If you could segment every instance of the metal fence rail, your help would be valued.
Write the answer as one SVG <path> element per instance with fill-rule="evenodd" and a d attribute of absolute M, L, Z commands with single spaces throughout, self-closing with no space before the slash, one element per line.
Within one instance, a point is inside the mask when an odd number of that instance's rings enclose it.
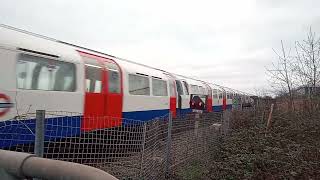
<path fill-rule="evenodd" d="M 227 123 L 222 123 L 222 118 L 227 116 L 219 113 L 189 114 L 178 118 L 172 119 L 169 114 L 148 121 L 144 121 L 125 119 L 120 119 L 109 117 L 96 117 L 84 118 L 80 114 L 64 112 L 46 112 L 45 114 L 43 149 L 39 153 L 38 144 L 35 149 L 36 122 L 41 118 L 36 119 L 34 114 L 25 115 L 23 119 L 16 119 L 0 124 L 0 149 L 32 153 L 36 152 L 43 155 L 44 158 L 54 159 L 84 164 L 102 169 L 118 178 L 149 179 L 159 179 L 169 175 L 174 169 L 179 167 L 193 159 L 202 157 L 207 153 L 214 150 L 217 145 L 220 132 L 219 123 L 226 127 Z M 83 121 L 99 127 L 94 130 L 85 129 L 80 125 Z M 122 125 L 117 127 L 110 127 L 120 121 Z"/>
<path fill-rule="evenodd" d="M 57 180 L 67 179 L 70 180 L 85 180 L 89 179 L 102 180 L 116 180 L 116 178 L 109 174 L 101 170 L 92 167 L 74 163 L 54 160 L 37 157 L 34 155 L 25 153 L 10 151 L 0 150 L 0 179 L 8 179 L 13 180 L 26 179 L 31 177 L 34 178 Z"/>

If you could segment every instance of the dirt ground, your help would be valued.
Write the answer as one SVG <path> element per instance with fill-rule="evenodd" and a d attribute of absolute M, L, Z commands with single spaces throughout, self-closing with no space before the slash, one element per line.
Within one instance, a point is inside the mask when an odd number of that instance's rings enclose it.
<path fill-rule="evenodd" d="M 262 119 L 262 112 L 246 111 L 248 112 L 237 112 L 234 117 L 231 123 L 229 135 L 222 139 L 218 152 L 212 153 L 211 158 L 206 160 L 196 160 L 192 163 L 189 163 L 183 170 L 176 173 L 174 179 L 320 179 L 320 113 L 290 114 L 281 114 L 276 111 L 272 119 L 271 128 L 266 132 L 267 112 Z"/>

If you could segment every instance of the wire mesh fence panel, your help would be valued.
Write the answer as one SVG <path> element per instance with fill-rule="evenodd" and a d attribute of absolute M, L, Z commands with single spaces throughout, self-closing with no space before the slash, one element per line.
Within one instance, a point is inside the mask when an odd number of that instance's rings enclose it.
<path fill-rule="evenodd" d="M 215 123 L 221 122 L 221 113 L 207 113 L 203 114 L 190 114 L 183 118 L 173 121 L 173 125 L 172 130 L 173 132 L 171 154 L 172 152 L 171 167 L 175 168 L 185 163 L 190 162 L 190 160 L 199 158 L 203 158 L 204 153 L 210 151 L 212 146 L 215 146 L 216 141 L 218 137 L 218 134 L 215 134 L 215 129 L 211 126 Z"/>
<path fill-rule="evenodd" d="M 192 114 L 185 115 L 175 119 L 171 119 L 169 114 L 146 121 L 110 117 L 86 116 L 77 113 L 63 112 L 46 112 L 45 120 L 43 157 L 46 158 L 68 161 L 93 166 L 104 170 L 118 178 L 145 179 L 163 179 L 169 169 L 171 171 L 195 158 L 203 158 L 205 154 L 217 146 L 217 140 L 219 135 L 213 126 L 216 123 L 221 123 L 222 113 L 216 113 Z M 30 113 L 19 118 L 3 122 L 0 126 L 0 143 L 1 149 L 34 153 L 35 125 L 36 121 L 35 114 Z"/>

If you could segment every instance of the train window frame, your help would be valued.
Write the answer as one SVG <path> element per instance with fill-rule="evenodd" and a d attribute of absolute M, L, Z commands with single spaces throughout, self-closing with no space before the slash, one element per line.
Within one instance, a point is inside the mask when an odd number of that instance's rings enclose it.
<path fill-rule="evenodd" d="M 205 90 L 204 87 L 200 86 L 198 86 L 199 92 L 199 94 L 205 94 Z"/>
<path fill-rule="evenodd" d="M 168 83 L 169 81 L 169 89 L 170 97 L 176 97 L 176 93 L 175 82 L 173 79 L 169 79 Z"/>
<path fill-rule="evenodd" d="M 182 83 L 184 87 L 186 90 L 186 91 L 185 95 L 189 95 L 189 91 L 188 84 L 186 81 L 182 81 Z"/>
<path fill-rule="evenodd" d="M 184 95 L 183 86 L 180 80 L 175 80 L 176 82 L 176 88 L 179 96 L 180 95 Z"/>
<path fill-rule="evenodd" d="M 28 90 L 49 91 L 74 92 L 77 90 L 77 73 L 76 65 L 71 62 L 63 61 L 54 57 L 49 57 L 42 55 L 36 55 L 32 53 L 19 53 L 16 60 L 16 89 Z M 23 64 L 26 68 L 22 69 L 21 68 Z M 45 75 L 47 77 L 44 79 Z"/>
<path fill-rule="evenodd" d="M 108 82 L 108 91 L 109 93 L 113 93 L 120 94 L 121 92 L 121 76 L 119 68 L 115 63 L 111 62 L 105 62 L 105 66 L 107 70 Z M 113 79 L 116 77 L 117 77 L 117 79 Z M 116 75 L 118 76 L 115 76 Z"/>
<path fill-rule="evenodd" d="M 128 74 L 128 92 L 130 95 L 139 96 L 150 96 L 151 94 L 151 93 L 150 90 L 151 92 L 150 80 L 149 76 L 145 75 L 135 74 L 130 74 L 132 73 Z M 139 89 L 135 89 L 134 91 L 142 90 L 143 89 L 148 89 L 148 91 L 144 91 L 147 93 L 143 93 L 135 94 L 131 92 L 132 91 L 134 90 L 129 91 L 131 90 L 130 89 L 132 84 L 130 80 L 133 77 L 137 77 L 147 80 L 148 88 L 147 86 Z"/>
<path fill-rule="evenodd" d="M 216 89 L 212 89 L 212 95 L 213 99 L 219 99 L 219 97 L 218 92 L 220 92 Z"/>
<path fill-rule="evenodd" d="M 152 95 L 155 96 L 164 97 L 168 96 L 169 92 L 168 94 L 168 88 L 167 81 L 160 79 L 151 77 L 153 78 L 151 78 L 152 80 Z M 156 88 L 158 89 L 154 89 L 160 84 L 156 84 L 154 83 L 159 82 L 164 83 L 161 85 L 166 85 L 162 87 L 162 90 L 164 90 L 164 93 L 160 94 L 162 93 L 154 93 L 158 91 L 156 90 L 159 89 L 159 87 Z M 161 92 L 160 90 L 159 92 Z"/>
<path fill-rule="evenodd" d="M 193 92 L 193 94 L 198 94 L 199 92 L 199 87 L 196 85 L 191 84 L 191 88 Z"/>

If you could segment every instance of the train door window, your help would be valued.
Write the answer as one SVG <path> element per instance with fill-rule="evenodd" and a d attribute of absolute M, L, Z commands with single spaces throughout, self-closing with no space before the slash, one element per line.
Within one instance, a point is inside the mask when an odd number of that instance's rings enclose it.
<path fill-rule="evenodd" d="M 212 89 L 209 87 L 207 87 L 208 96 L 211 97 L 212 97 Z"/>
<path fill-rule="evenodd" d="M 133 74 L 129 74 L 129 93 L 133 95 L 150 95 L 150 90 L 149 77 L 145 76 L 137 75 Z"/>
<path fill-rule="evenodd" d="M 118 66 L 115 64 L 111 62 L 106 62 L 108 70 L 108 91 L 111 93 L 120 93 L 121 87 L 120 75 Z"/>
<path fill-rule="evenodd" d="M 187 82 L 183 81 L 183 84 L 186 90 L 186 93 L 184 94 L 189 95 L 189 91 Z"/>
<path fill-rule="evenodd" d="M 184 95 L 183 90 L 183 89 L 182 85 L 180 81 L 176 80 L 177 89 L 178 95 Z"/>
<path fill-rule="evenodd" d="M 153 78 L 152 79 L 152 91 L 154 96 L 168 96 L 167 86 L 167 82 L 166 81 Z"/>
<path fill-rule="evenodd" d="M 223 97 L 223 91 L 218 91 L 219 97 L 219 99 L 222 99 Z"/>
<path fill-rule="evenodd" d="M 41 57 L 25 54 L 20 54 L 16 66 L 16 70 L 17 88 L 22 89 L 38 90 L 59 91 L 75 91 L 75 80 L 76 82 L 75 73 L 75 65 L 71 63 Z"/>
<path fill-rule="evenodd" d="M 176 95 L 175 86 L 174 85 L 174 81 L 173 80 L 169 80 L 169 85 L 170 95 L 171 97 L 175 97 Z"/>
<path fill-rule="evenodd" d="M 98 93 L 102 92 L 102 78 L 101 76 L 102 72 L 102 68 L 98 66 L 95 65 L 85 64 L 85 68 L 86 84 L 86 92 L 94 93 Z"/>

